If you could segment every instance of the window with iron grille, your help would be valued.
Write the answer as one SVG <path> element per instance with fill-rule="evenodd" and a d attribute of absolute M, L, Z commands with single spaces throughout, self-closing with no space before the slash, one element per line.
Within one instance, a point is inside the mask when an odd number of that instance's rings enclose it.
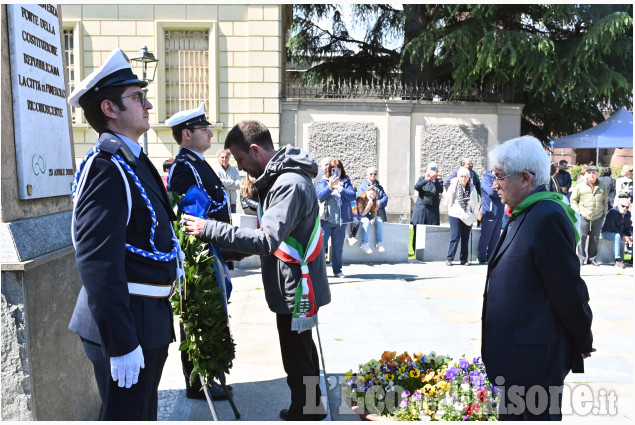
<path fill-rule="evenodd" d="M 198 108 L 201 102 L 206 102 L 206 110 L 209 110 L 209 34 L 207 30 L 165 30 L 165 86 L 166 106 L 164 120 L 176 113 L 183 110 Z"/>
<path fill-rule="evenodd" d="M 75 60 L 75 53 L 74 49 L 75 45 L 74 38 L 75 34 L 73 29 L 64 29 L 63 33 L 64 37 L 64 52 L 65 56 L 68 80 L 68 84 L 67 93 L 70 94 L 75 86 L 76 71 Z M 76 122 L 76 107 L 71 106 L 72 123 L 75 124 Z"/>

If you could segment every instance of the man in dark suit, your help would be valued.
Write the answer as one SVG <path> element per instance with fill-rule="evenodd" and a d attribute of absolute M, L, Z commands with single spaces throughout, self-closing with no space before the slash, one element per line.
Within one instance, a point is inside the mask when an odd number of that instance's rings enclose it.
<path fill-rule="evenodd" d="M 172 310 L 169 299 L 177 273 L 178 241 L 173 237 L 172 222 L 175 218 L 160 176 L 138 144 L 139 137 L 150 128 L 148 111 L 153 107 L 141 89 L 148 84 L 134 76 L 128 59 L 120 49 L 114 49 L 100 68 L 85 78 L 70 94 L 69 104 L 83 108 L 87 121 L 100 135 L 95 148 L 85 158 L 74 187 L 73 233 L 76 251 L 76 264 L 83 285 L 68 328 L 80 336 L 87 356 L 92 363 L 102 403 L 101 420 L 157 420 L 158 389 L 169 346 L 174 339 Z"/>
<path fill-rule="evenodd" d="M 495 180 L 493 185 L 502 201 L 513 212 L 489 261 L 482 315 L 482 356 L 490 381 L 500 388 L 502 396 L 499 412 L 499 420 L 561 420 L 561 400 L 564 380 L 569 371 L 577 373 L 583 372 L 583 360 L 593 352 L 591 327 L 592 317 L 586 283 L 580 278 L 580 267 L 575 250 L 577 235 L 574 224 L 574 213 L 562 200 L 562 195 L 546 191 L 545 185 L 549 180 L 549 158 L 539 141 L 532 137 L 521 137 L 502 144 L 489 154 Z"/>
<path fill-rule="evenodd" d="M 207 217 L 223 222 L 230 223 L 229 199 L 220 180 L 203 155 L 211 146 L 211 139 L 213 135 L 209 128 L 210 123 L 206 118 L 204 101 L 199 108 L 179 112 L 166 120 L 166 124 L 172 127 L 173 137 L 181 147 L 179 153 L 176 157 L 168 179 L 168 190 L 183 195 L 193 186 L 201 186 L 211 199 L 211 205 Z M 181 361 L 186 384 L 186 397 L 194 399 L 205 399 L 205 395 L 201 388 L 200 380 L 196 379 L 193 385 L 190 385 L 190 376 L 194 366 L 188 355 L 187 350 L 182 350 L 181 355 Z M 218 384 L 208 389 L 214 400 L 226 399 L 227 397 Z M 180 327 L 180 336 L 182 342 L 186 337 L 185 330 L 181 322 Z"/>

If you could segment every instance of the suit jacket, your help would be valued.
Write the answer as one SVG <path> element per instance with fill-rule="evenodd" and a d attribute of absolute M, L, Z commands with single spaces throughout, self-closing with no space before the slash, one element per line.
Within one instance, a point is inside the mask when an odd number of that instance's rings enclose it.
<path fill-rule="evenodd" d="M 83 285 L 72 316 L 69 328 L 81 337 L 101 345 L 105 355 L 109 357 L 124 355 L 132 351 L 139 345 L 144 349 L 164 347 L 174 340 L 171 305 L 167 298 L 158 299 L 129 295 L 127 282 L 172 284 L 176 276 L 176 260 L 165 262 L 152 260 L 131 252 L 125 248 L 125 243 L 152 252 L 150 242 L 151 216 L 138 188 L 128 173 L 123 171 L 130 187 L 131 209 L 128 224 L 128 203 L 122 175 L 111 159 L 111 153 L 99 151 L 88 173 L 86 182 L 75 208 L 76 264 Z M 103 132 L 97 144 L 109 143 L 117 148 L 116 152 L 135 172 L 155 211 L 157 222 L 154 240 L 157 250 L 168 253 L 173 249 L 171 220 L 176 219 L 172 211 L 160 175 L 144 154 L 137 159 L 125 144 L 115 135 Z"/>
<path fill-rule="evenodd" d="M 582 353 L 590 352 L 593 340 L 591 331 L 592 313 L 588 304 L 589 298 L 587 287 L 580 275 L 580 264 L 575 252 L 576 244 L 573 227 L 562 208 L 556 202 L 545 200 L 535 204 L 507 225 L 489 261 L 482 315 L 482 357 L 490 380 L 495 383 L 498 376 L 505 377 L 504 385 L 561 385 L 569 371 L 583 372 Z"/>
<path fill-rule="evenodd" d="M 196 185 L 196 180 L 190 167 L 183 162 L 187 161 L 196 169 L 201 179 L 203 186 L 210 197 L 217 203 L 222 203 L 224 199 L 223 184 L 215 172 L 209 164 L 187 148 L 181 148 L 178 155 L 176 156 L 175 161 L 170 179 L 170 190 L 178 193 L 184 195 L 192 185 Z M 211 214 L 210 218 L 225 222 L 230 222 L 230 205 L 226 206 Z"/>

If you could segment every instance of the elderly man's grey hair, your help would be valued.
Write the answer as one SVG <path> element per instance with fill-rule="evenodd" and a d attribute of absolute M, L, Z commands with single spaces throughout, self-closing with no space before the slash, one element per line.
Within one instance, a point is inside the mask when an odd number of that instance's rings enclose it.
<path fill-rule="evenodd" d="M 460 167 L 457 172 L 457 177 L 461 177 L 466 176 L 471 177 L 471 175 L 470 170 L 466 167 Z"/>
<path fill-rule="evenodd" d="M 517 174 L 526 171 L 533 173 L 532 179 L 535 186 L 547 184 L 549 182 L 550 160 L 547 153 L 539 140 L 532 136 L 525 136 L 509 140 L 498 146 L 488 154 L 491 167 L 500 169 L 507 175 Z"/>

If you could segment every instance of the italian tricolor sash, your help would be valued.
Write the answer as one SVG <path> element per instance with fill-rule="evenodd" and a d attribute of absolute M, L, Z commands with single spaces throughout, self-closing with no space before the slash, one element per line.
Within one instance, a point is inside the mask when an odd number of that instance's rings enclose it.
<path fill-rule="evenodd" d="M 319 217 L 318 215 L 306 249 L 294 238 L 290 235 L 285 238 L 279 247 L 274 253 L 277 258 L 286 263 L 299 264 L 301 268 L 301 280 L 297 286 L 295 297 L 293 314 L 291 327 L 293 331 L 300 333 L 317 325 L 317 306 L 315 300 L 311 278 L 309 272 L 308 264 L 315 259 L 319 255 L 322 245 L 322 235 Z M 259 203 L 257 211 L 258 226 L 259 228 L 262 215 L 262 205 Z"/>

